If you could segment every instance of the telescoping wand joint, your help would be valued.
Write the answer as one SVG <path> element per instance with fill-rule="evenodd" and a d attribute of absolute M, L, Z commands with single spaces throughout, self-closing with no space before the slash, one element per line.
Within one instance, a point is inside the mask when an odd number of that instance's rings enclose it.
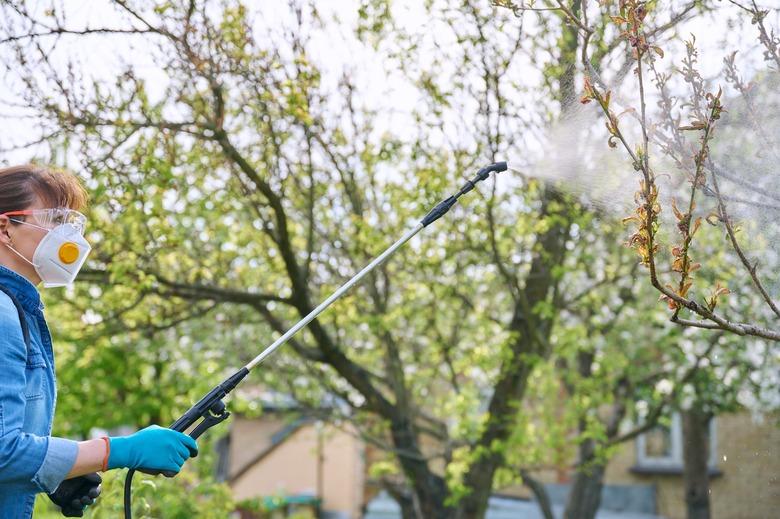
<path fill-rule="evenodd" d="M 223 400 L 248 374 L 256 366 L 265 360 L 328 307 L 384 261 L 421 230 L 445 215 L 456 203 L 459 198 L 474 189 L 476 184 L 487 179 L 491 172 L 502 172 L 507 170 L 507 162 L 497 162 L 480 169 L 472 180 L 466 182 L 456 194 L 444 200 L 437 205 L 416 225 L 357 274 L 247 364 L 210 391 L 169 427 L 182 433 L 192 429 L 188 434 L 195 440 L 208 429 L 226 420 L 230 415 Z M 131 519 L 130 501 L 132 476 L 134 471 L 130 470 L 127 475 L 125 483 L 125 518 Z M 152 475 L 159 472 L 141 470 Z"/>

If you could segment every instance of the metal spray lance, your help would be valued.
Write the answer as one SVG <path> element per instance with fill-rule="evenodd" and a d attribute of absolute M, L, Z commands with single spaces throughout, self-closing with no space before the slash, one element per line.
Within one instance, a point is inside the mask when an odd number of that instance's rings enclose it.
<path fill-rule="evenodd" d="M 424 228 L 436 221 L 448 212 L 457 202 L 460 197 L 474 189 L 477 183 L 487 179 L 491 172 L 502 172 L 507 170 L 507 162 L 496 162 L 479 170 L 474 178 L 466 182 L 456 194 L 442 201 L 431 210 L 423 219 L 336 291 L 247 364 L 211 390 L 169 427 L 182 433 L 192 429 L 189 434 L 192 438 L 196 439 L 207 430 L 227 419 L 230 415 L 223 400 L 248 374 L 254 368 L 265 360 L 297 333 L 368 274 L 385 261 L 398 249 Z M 131 519 L 130 499 L 131 495 L 131 485 L 134 469 L 128 471 L 125 483 L 125 518 Z M 159 472 L 141 470 L 146 473 L 158 474 Z M 165 474 L 170 477 L 174 474 Z"/>

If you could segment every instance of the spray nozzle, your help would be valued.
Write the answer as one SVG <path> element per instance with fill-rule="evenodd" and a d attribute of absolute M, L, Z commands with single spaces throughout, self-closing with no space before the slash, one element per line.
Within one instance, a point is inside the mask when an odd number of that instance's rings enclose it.
<path fill-rule="evenodd" d="M 479 170 L 477 174 L 477 181 L 481 181 L 487 179 L 492 171 L 498 173 L 508 170 L 508 166 L 506 160 L 501 162 L 497 162 L 490 165 Z"/>
<path fill-rule="evenodd" d="M 472 190 L 478 182 L 486 180 L 490 175 L 491 172 L 499 173 L 507 170 L 508 166 L 506 161 L 494 163 L 480 169 L 474 179 L 467 182 L 456 196 L 456 198 Z"/>

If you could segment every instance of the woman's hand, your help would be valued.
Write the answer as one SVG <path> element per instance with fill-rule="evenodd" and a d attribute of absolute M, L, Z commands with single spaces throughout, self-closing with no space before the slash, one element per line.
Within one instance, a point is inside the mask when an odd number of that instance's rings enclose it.
<path fill-rule="evenodd" d="M 107 466 L 108 469 L 122 468 L 141 469 L 171 473 L 178 473 L 186 460 L 197 455 L 198 449 L 196 441 L 188 435 L 170 429 L 152 425 L 129 436 L 109 438 L 110 448 Z"/>

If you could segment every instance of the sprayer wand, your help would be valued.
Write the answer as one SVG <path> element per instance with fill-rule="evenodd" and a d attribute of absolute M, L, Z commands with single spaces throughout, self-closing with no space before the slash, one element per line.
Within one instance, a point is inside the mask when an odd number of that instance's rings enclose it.
<path fill-rule="evenodd" d="M 478 171 L 474 179 L 466 182 L 456 194 L 444 200 L 437 205 L 416 225 L 357 274 L 343 285 L 324 301 L 242 368 L 226 379 L 203 397 L 170 426 L 171 429 L 184 433 L 197 423 L 189 434 L 192 438 L 196 439 L 207 430 L 227 419 L 230 415 L 223 400 L 249 373 L 254 367 L 261 363 L 333 303 L 420 231 L 446 214 L 456 203 L 459 198 L 474 189 L 477 183 L 487 179 L 491 172 L 502 172 L 507 170 L 507 162 L 497 162 L 483 168 Z M 130 495 L 132 478 L 134 471 L 130 470 L 127 475 L 125 485 L 125 519 L 131 519 Z M 159 474 L 160 472 L 141 470 L 150 474 Z M 175 474 L 164 474 L 171 477 Z"/>

